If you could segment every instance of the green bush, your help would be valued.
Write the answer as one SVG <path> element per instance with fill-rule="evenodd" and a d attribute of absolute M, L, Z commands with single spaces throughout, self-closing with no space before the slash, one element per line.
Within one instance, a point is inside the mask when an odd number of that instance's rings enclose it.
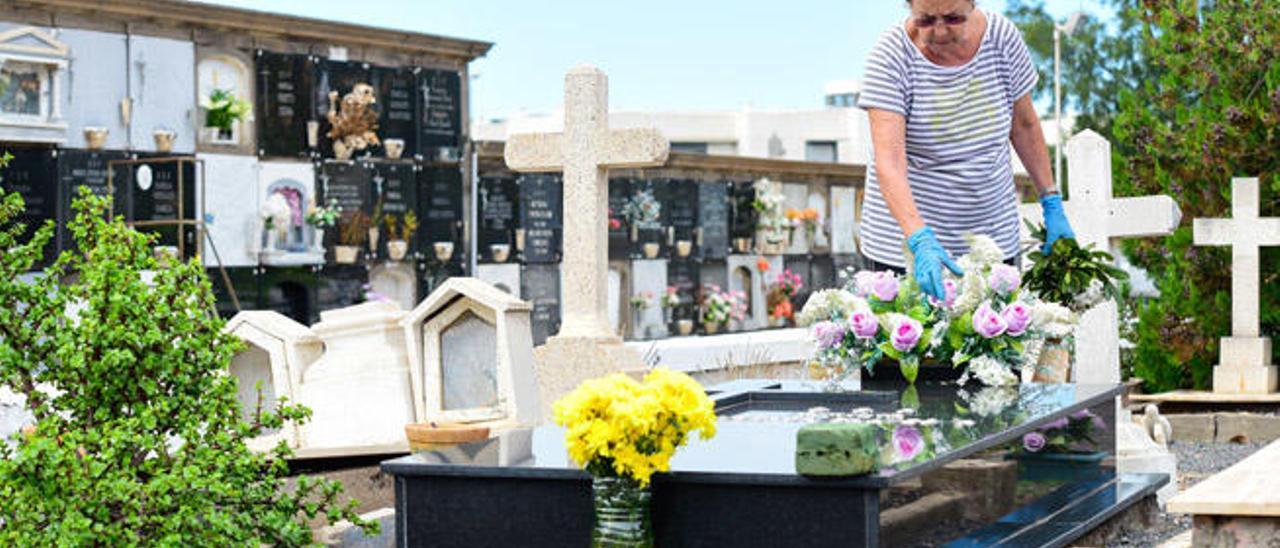
<path fill-rule="evenodd" d="M 257 409 L 248 423 L 241 417 L 235 377 L 226 374 L 239 342 L 221 331 L 224 324 L 216 315 L 210 285 L 199 262 L 157 261 L 150 251 L 150 239 L 119 222 L 104 220 L 110 201 L 82 191 L 70 229 L 81 251 L 63 253 L 35 282 L 23 283 L 17 277 L 30 269 L 53 233 L 52 222 L 40 228 L 28 242 L 18 241 L 25 229 L 14 221 L 24 208 L 20 196 L 0 190 L 0 384 L 25 397 L 36 427 L 0 443 L 0 546 L 107 545 L 213 546 L 304 545 L 314 542 L 306 521 L 323 513 L 330 523 L 347 518 L 364 525 L 354 514 L 355 501 L 338 505 L 339 483 L 300 477 L 296 488 L 286 488 L 288 448 L 282 444 L 268 454 L 251 453 L 244 442 L 289 420 L 304 421 L 310 411 L 282 402 L 273 409 Z"/>
<path fill-rule="evenodd" d="M 1211 367 L 1217 362 L 1218 338 L 1230 334 L 1230 249 L 1191 246 L 1190 224 L 1195 217 L 1230 217 L 1230 182 L 1233 177 L 1260 177 L 1263 186 L 1263 215 L 1277 216 L 1276 198 L 1280 193 L 1280 44 L 1280 5 L 1272 0 L 1134 2 L 1128 16 L 1142 22 L 1140 55 L 1152 65 L 1151 77 L 1122 93 L 1113 129 L 1119 153 L 1116 159 L 1116 190 L 1119 195 L 1168 194 L 1177 200 L 1184 216 L 1183 227 L 1173 236 L 1158 240 L 1125 242 L 1125 251 L 1136 263 L 1152 272 L 1163 295 L 1140 308 L 1133 368 L 1150 390 L 1209 386 Z M 1280 248 L 1265 249 L 1261 267 L 1262 334 L 1274 337 L 1280 332 Z"/>

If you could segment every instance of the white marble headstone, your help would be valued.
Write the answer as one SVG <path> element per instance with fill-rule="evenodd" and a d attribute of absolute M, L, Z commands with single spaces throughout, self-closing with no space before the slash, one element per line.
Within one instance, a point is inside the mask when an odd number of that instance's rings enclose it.
<path fill-rule="evenodd" d="M 254 251 L 259 231 L 258 213 L 260 209 L 258 186 L 258 159 L 251 156 L 200 153 L 196 156 L 205 163 L 205 178 L 204 207 L 206 228 L 217 251 L 216 257 L 206 241 L 203 259 L 205 266 L 216 266 L 218 257 L 224 267 L 257 267 L 258 259 Z M 198 192 L 197 201 L 202 196 Z"/>
<path fill-rule="evenodd" d="M 849 186 L 833 186 L 831 188 L 831 253 L 836 254 L 857 254 L 857 224 L 856 213 L 857 189 Z"/>

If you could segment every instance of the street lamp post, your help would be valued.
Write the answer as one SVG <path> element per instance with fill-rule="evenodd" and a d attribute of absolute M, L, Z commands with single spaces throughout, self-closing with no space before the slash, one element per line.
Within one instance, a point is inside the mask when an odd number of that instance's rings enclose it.
<path fill-rule="evenodd" d="M 1055 23 L 1053 32 L 1054 52 L 1054 97 L 1055 119 L 1055 164 L 1054 177 L 1055 187 L 1061 192 L 1062 153 L 1062 144 L 1063 138 L 1061 104 L 1061 35 L 1071 35 L 1077 27 L 1085 14 L 1078 11 L 1071 14 L 1066 22 L 1060 25 Z"/>

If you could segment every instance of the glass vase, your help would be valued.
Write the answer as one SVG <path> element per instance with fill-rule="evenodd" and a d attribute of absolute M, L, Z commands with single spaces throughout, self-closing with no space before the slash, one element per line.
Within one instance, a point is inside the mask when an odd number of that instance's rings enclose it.
<path fill-rule="evenodd" d="M 651 498 L 651 492 L 632 480 L 618 477 L 594 477 L 592 482 L 594 513 L 594 523 L 591 546 L 595 548 L 627 548 L 652 547 L 654 543 L 649 510 Z"/>

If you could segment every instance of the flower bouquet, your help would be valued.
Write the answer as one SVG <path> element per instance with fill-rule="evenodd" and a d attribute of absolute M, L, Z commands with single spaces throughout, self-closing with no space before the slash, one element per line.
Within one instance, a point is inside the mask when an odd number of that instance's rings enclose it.
<path fill-rule="evenodd" d="M 310 205 L 304 217 L 305 222 L 313 228 L 314 237 L 313 240 L 313 247 L 320 250 L 323 246 L 325 230 L 329 227 L 335 226 L 342 209 L 335 200 L 331 200 L 327 206 L 316 206 L 313 201 Z"/>
<path fill-rule="evenodd" d="M 702 321 L 708 334 L 714 334 L 731 320 L 742 321 L 745 317 L 746 308 L 745 301 L 745 294 L 741 291 L 722 291 L 719 286 L 712 284 L 707 286 L 707 290 L 703 305 Z"/>
<path fill-rule="evenodd" d="M 677 287 L 672 286 L 668 286 L 660 297 L 658 304 L 663 310 L 663 314 L 665 323 L 670 324 L 673 318 L 674 309 L 681 303 Z"/>
<path fill-rule="evenodd" d="M 777 275 L 774 281 L 766 287 L 766 305 L 771 323 L 780 326 L 794 319 L 794 307 L 791 299 L 803 288 L 803 280 L 798 274 L 794 274 L 789 268 Z"/>
<path fill-rule="evenodd" d="M 782 252 L 787 231 L 793 227 L 788 219 L 783 205 L 785 197 L 780 190 L 781 186 L 765 178 L 757 181 L 752 185 L 756 195 L 752 205 L 758 214 L 757 227 L 761 234 L 761 251 L 770 254 L 777 254 Z"/>
<path fill-rule="evenodd" d="M 653 539 L 649 520 L 650 482 L 653 474 L 668 471 L 675 452 L 696 432 L 701 439 L 710 439 L 717 432 L 714 405 L 701 386 L 688 375 L 663 368 L 657 368 L 647 373 L 642 384 L 621 373 L 587 381 L 553 405 L 554 422 L 566 428 L 566 444 L 570 457 L 592 475 L 595 518 L 592 546 L 652 546 Z"/>

